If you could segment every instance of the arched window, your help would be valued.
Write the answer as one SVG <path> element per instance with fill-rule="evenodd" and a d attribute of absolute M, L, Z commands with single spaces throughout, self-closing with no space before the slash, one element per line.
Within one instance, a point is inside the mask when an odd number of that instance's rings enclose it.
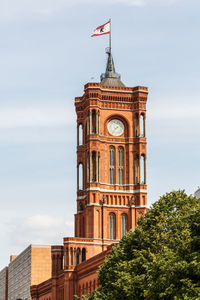
<path fill-rule="evenodd" d="M 90 112 L 88 112 L 87 119 L 86 127 L 87 131 L 87 135 L 91 134 L 90 133 Z"/>
<path fill-rule="evenodd" d="M 82 250 L 82 261 L 83 263 L 86 259 L 86 249 L 84 247 Z"/>
<path fill-rule="evenodd" d="M 78 191 L 83 190 L 83 165 L 81 162 L 78 166 L 78 190 L 80 190 Z"/>
<path fill-rule="evenodd" d="M 121 217 L 121 235 L 122 237 L 126 234 L 127 230 L 127 215 L 126 214 L 122 214 Z"/>
<path fill-rule="evenodd" d="M 90 179 L 90 156 L 88 153 L 87 158 L 87 183 L 89 183 Z"/>
<path fill-rule="evenodd" d="M 88 281 L 86 284 L 86 294 L 88 294 Z"/>
<path fill-rule="evenodd" d="M 82 290 L 82 295 L 86 294 L 85 293 L 85 287 L 83 283 Z"/>
<path fill-rule="evenodd" d="M 63 256 L 61 256 L 60 259 L 60 270 L 64 269 L 63 268 Z"/>
<path fill-rule="evenodd" d="M 90 281 L 89 284 L 89 294 L 93 293 L 92 292 L 92 281 Z"/>
<path fill-rule="evenodd" d="M 110 146 L 109 149 L 109 182 L 110 184 L 114 184 L 115 182 L 115 148 L 112 146 Z"/>
<path fill-rule="evenodd" d="M 73 257 L 74 259 L 73 254 L 73 248 L 70 248 L 70 252 L 71 260 L 71 265 L 75 264 L 74 263 L 74 261 Z"/>
<path fill-rule="evenodd" d="M 141 178 L 140 182 L 141 184 L 145 184 L 146 183 L 145 180 L 146 182 L 145 177 L 146 177 L 145 174 L 145 156 L 143 155 L 141 155 L 140 160 L 140 170 Z"/>
<path fill-rule="evenodd" d="M 80 249 L 79 247 L 76 251 L 76 264 L 77 266 L 80 262 L 80 258 L 79 260 L 80 256 Z"/>
<path fill-rule="evenodd" d="M 93 290 L 97 289 L 96 288 L 96 280 L 94 278 L 93 285 Z"/>
<path fill-rule="evenodd" d="M 96 118 L 97 114 L 95 110 L 93 110 L 92 113 L 92 133 L 95 134 L 96 134 L 96 124 L 97 126 L 96 122 L 97 124 L 97 119 Z"/>
<path fill-rule="evenodd" d="M 118 150 L 118 184 L 122 185 L 124 182 L 124 151 L 123 147 L 119 147 Z"/>
<path fill-rule="evenodd" d="M 111 213 L 109 216 L 109 238 L 112 240 L 116 239 L 115 238 L 115 214 Z"/>
<path fill-rule="evenodd" d="M 145 137 L 145 118 L 143 114 L 141 114 L 140 117 L 140 135 L 141 137 Z"/>
<path fill-rule="evenodd" d="M 135 180 L 135 184 L 139 184 L 140 182 L 140 169 L 139 156 L 137 155 L 134 159 L 134 166 Z"/>
<path fill-rule="evenodd" d="M 138 117 L 134 116 L 134 137 L 137 137 L 137 118 Z"/>
<path fill-rule="evenodd" d="M 78 126 L 78 133 L 77 131 L 78 137 L 78 143 L 79 147 L 81 145 L 83 145 L 83 126 L 84 125 L 80 124 Z"/>
<path fill-rule="evenodd" d="M 92 182 L 96 182 L 97 177 L 96 170 L 97 172 L 96 168 L 97 162 L 96 152 L 94 151 L 92 151 Z"/>
<path fill-rule="evenodd" d="M 134 117 L 134 137 L 138 137 L 140 135 L 140 131 L 139 126 L 140 128 L 139 120 L 139 116 L 137 113 Z"/>
<path fill-rule="evenodd" d="M 83 203 L 81 201 L 79 204 L 79 211 L 83 211 L 84 207 L 83 208 Z"/>

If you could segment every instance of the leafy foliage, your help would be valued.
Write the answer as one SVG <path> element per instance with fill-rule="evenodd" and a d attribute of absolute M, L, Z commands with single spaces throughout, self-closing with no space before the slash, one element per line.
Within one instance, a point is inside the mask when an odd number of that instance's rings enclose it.
<path fill-rule="evenodd" d="M 166 194 L 157 201 L 148 211 L 145 216 L 138 219 L 138 225 L 135 231 L 131 231 L 126 234 L 117 246 L 114 246 L 112 252 L 109 257 L 100 268 L 99 275 L 100 287 L 87 299 L 92 300 L 120 300 L 147 299 L 151 300 L 158 299 L 172 299 L 176 300 L 181 299 L 200 299 L 200 202 L 194 196 L 187 196 L 184 191 L 176 191 Z"/>

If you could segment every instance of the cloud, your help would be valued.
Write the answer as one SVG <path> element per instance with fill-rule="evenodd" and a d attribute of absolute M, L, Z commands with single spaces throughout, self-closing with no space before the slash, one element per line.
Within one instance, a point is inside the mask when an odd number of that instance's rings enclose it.
<path fill-rule="evenodd" d="M 5 223 L 6 232 L 9 243 L 14 246 L 16 250 L 21 251 L 30 244 L 55 244 L 57 243 L 62 244 L 62 237 L 74 234 L 73 233 L 73 222 L 66 221 L 67 218 L 44 214 L 37 214 L 27 217 L 21 216 L 11 219 Z"/>
<path fill-rule="evenodd" d="M 17 0 L 19 1 L 13 0 L 0 1 L 0 20 L 10 20 L 21 17 L 28 17 L 29 15 L 36 16 L 41 16 L 43 17 L 48 16 L 52 16 L 63 10 L 72 6 L 83 5 L 109 5 L 118 4 L 130 6 L 141 6 L 154 4 L 165 5 L 172 4 L 182 0 Z"/>
<path fill-rule="evenodd" d="M 55 218 L 51 217 L 53 216 L 46 215 L 42 215 L 38 214 L 39 215 L 35 215 L 28 218 L 25 222 L 26 227 L 30 228 L 32 230 L 47 230 L 56 226 L 60 226 L 63 224 L 63 220 L 59 219 L 57 221 L 55 225 Z"/>
<path fill-rule="evenodd" d="M 76 116 L 73 106 L 58 105 L 55 107 L 49 104 L 47 105 L 40 105 L 32 107 L 25 107 L 21 105 L 17 107 L 0 105 L 0 142 L 3 143 L 21 144 L 36 143 L 68 141 L 69 142 L 74 142 L 76 134 L 75 131 L 76 125 Z"/>
<path fill-rule="evenodd" d="M 48 107 L 44 105 L 41 105 L 29 107 L 20 106 L 16 107 L 6 106 L 0 106 L 0 129 L 4 130 L 3 129 L 39 127 L 43 128 L 47 127 L 66 126 L 70 126 L 75 124 L 76 117 L 73 106 L 66 105 L 62 105 L 52 106 L 48 104 Z M 179 119 L 196 118 L 200 119 L 200 103 L 195 99 L 199 99 L 199 95 L 194 95 L 190 100 L 185 97 L 179 98 L 181 97 L 164 98 L 164 97 L 157 99 L 156 97 L 148 101 L 148 111 L 149 109 L 148 117 L 150 120 L 153 119 L 157 120 L 162 119 Z"/>
<path fill-rule="evenodd" d="M 130 6 L 138 6 L 155 5 L 171 5 L 175 3 L 180 2 L 180 0 L 114 0 L 109 2 L 113 2 L 113 4 L 117 2 L 121 4 L 124 4 Z"/>

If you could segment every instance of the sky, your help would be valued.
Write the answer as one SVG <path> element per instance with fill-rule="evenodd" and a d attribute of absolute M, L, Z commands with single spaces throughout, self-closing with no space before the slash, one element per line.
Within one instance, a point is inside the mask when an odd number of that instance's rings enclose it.
<path fill-rule="evenodd" d="M 195 0 L 30 0 L 0 0 L 0 177 L 0 238 L 1 242 L 0 259 L 0 270 L 8 264 L 10 255 L 19 253 L 30 244 L 62 244 L 63 236 L 73 236 L 73 225 L 76 206 L 76 118 L 74 106 L 74 97 L 83 95 L 84 84 L 91 81 L 99 82 L 100 74 L 105 72 L 106 60 L 105 49 L 108 45 L 108 36 L 91 38 L 92 30 L 112 18 L 112 39 L 113 55 L 116 69 L 125 85 L 130 87 L 140 85 L 149 86 L 149 96 L 147 106 L 147 122 L 148 160 L 147 164 L 148 178 L 148 200 L 149 206 L 165 193 L 177 189 L 185 189 L 188 194 L 193 194 L 200 184 L 200 84 L 200 41 L 199 36 L 200 20 L 199 16 L 200 2 Z"/>

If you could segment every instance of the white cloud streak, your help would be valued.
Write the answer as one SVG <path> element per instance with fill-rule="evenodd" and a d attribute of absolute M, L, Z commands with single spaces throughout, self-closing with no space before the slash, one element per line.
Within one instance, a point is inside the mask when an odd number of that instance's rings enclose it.
<path fill-rule="evenodd" d="M 52 244 L 57 243 L 61 244 L 63 236 L 68 236 L 73 234 L 73 223 L 66 221 L 65 217 L 60 217 L 44 214 L 37 214 L 27 217 L 17 217 L 11 220 L 6 222 L 6 228 L 7 236 L 11 243 L 15 245 L 15 249 L 21 249 L 21 250 L 30 244 Z"/>
<path fill-rule="evenodd" d="M 58 107 L 51 107 L 39 106 L 37 107 L 28 108 L 24 107 L 0 107 L 0 129 L 16 128 L 35 127 L 46 127 L 67 126 L 71 126 L 75 121 L 75 113 L 72 107 L 68 107 L 62 106 Z M 167 119 L 171 120 L 179 119 L 196 118 L 200 119 L 200 103 L 192 101 L 187 101 L 180 99 L 160 99 L 160 100 L 150 104 L 149 115 L 148 114 L 149 119 Z"/>
<path fill-rule="evenodd" d="M 110 5 L 119 4 L 125 6 L 140 6 L 156 4 L 157 5 L 170 5 L 176 2 L 180 2 L 182 0 L 100 0 L 43 0 L 4 0 L 0 2 L 0 20 L 11 20 L 17 18 L 24 17 L 28 17 L 29 15 L 36 16 L 50 17 L 67 8 L 78 5 Z"/>

